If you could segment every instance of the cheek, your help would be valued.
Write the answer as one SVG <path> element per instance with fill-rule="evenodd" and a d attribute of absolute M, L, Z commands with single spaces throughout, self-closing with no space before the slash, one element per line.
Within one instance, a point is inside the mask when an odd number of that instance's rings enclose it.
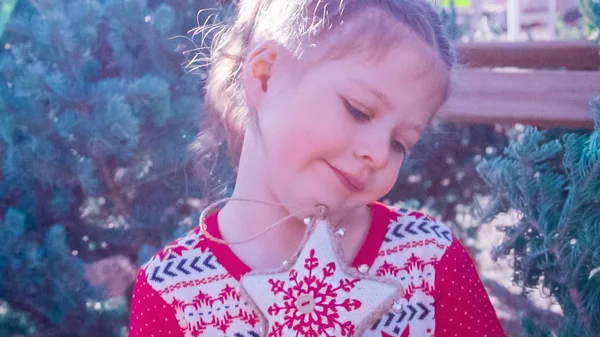
<path fill-rule="evenodd" d="M 345 123 L 342 113 L 333 95 L 326 95 L 308 90 L 298 94 L 296 99 L 291 102 L 282 103 L 281 107 L 285 112 L 286 117 L 279 121 L 280 125 L 278 132 L 282 142 L 279 149 L 280 155 L 294 162 L 302 161 L 307 165 L 312 160 L 338 156 L 348 143 L 348 139 L 352 132 Z M 270 127 L 277 127 L 277 124 Z"/>
<path fill-rule="evenodd" d="M 313 77 L 308 76 L 295 86 L 279 92 L 270 98 L 268 104 L 261 113 L 261 127 L 265 135 L 264 140 L 268 166 L 277 167 L 277 176 L 282 180 L 291 179 L 298 174 L 308 174 L 312 176 L 320 171 L 321 160 L 333 161 L 337 158 L 347 155 L 347 150 L 355 132 L 353 124 L 349 120 L 337 94 L 330 83 L 321 79 L 318 81 Z"/>
<path fill-rule="evenodd" d="M 306 112 L 311 110 L 309 106 L 303 105 L 281 104 L 273 108 L 278 110 L 276 115 L 272 115 L 269 119 L 265 119 L 262 127 L 264 136 L 262 140 L 265 144 L 266 155 L 269 166 L 277 167 L 280 175 L 285 172 L 292 175 L 298 173 L 297 171 L 304 168 L 317 158 L 322 157 L 322 148 L 318 145 L 323 143 L 323 137 L 318 124 L 314 122 L 314 116 Z"/>

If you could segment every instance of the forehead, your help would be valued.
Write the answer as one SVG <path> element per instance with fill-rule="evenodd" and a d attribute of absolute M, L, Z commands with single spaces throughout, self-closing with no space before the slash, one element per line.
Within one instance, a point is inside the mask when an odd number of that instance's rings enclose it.
<path fill-rule="evenodd" d="M 393 20 L 387 15 L 375 10 L 368 10 L 358 17 L 347 21 L 331 30 L 315 38 L 308 39 L 301 48 L 302 52 L 300 58 L 304 68 L 312 67 L 328 61 L 354 61 L 361 64 L 365 70 L 372 71 L 380 68 L 388 77 L 407 76 L 419 78 L 433 71 L 442 79 L 446 87 L 450 72 L 436 47 L 429 44 L 413 30 L 404 23 Z"/>
<path fill-rule="evenodd" d="M 404 109 L 408 108 L 423 110 L 425 114 L 433 114 L 446 99 L 449 83 L 450 72 L 436 49 L 408 28 L 398 23 L 394 25 L 397 29 L 386 37 L 376 37 L 370 34 L 380 29 L 370 28 L 355 36 L 353 40 L 348 40 L 347 32 L 352 32 L 357 26 L 331 33 L 324 43 L 313 48 L 304 59 L 307 67 L 320 68 L 318 72 L 324 75 L 321 68 L 328 68 L 325 73 L 329 74 L 329 79 L 321 79 L 342 82 L 348 86 L 362 87 L 387 96 L 397 109 Z"/>

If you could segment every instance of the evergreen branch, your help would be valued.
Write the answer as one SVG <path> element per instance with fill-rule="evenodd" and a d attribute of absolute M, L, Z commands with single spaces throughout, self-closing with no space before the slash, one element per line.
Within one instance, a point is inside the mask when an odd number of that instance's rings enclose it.
<path fill-rule="evenodd" d="M 568 290 L 569 297 L 575 306 L 578 316 L 582 321 L 585 325 L 587 330 L 591 332 L 591 319 L 583 307 L 582 303 L 581 294 L 579 290 L 575 287 L 569 287 Z"/>
<path fill-rule="evenodd" d="M 44 337 L 60 337 L 69 336 L 69 332 L 63 329 L 60 325 L 53 322 L 49 319 L 47 315 L 43 312 L 25 296 L 11 296 L 9 291 L 8 297 L 4 299 L 13 308 L 28 314 L 32 321 L 36 322 L 39 327 L 43 327 Z"/>
<path fill-rule="evenodd" d="M 580 190 L 585 191 L 589 189 L 590 188 L 590 184 L 596 179 L 598 174 L 600 174 L 600 159 L 594 166 L 592 170 L 587 176 L 583 186 L 579 187 Z"/>
<path fill-rule="evenodd" d="M 17 29 L 19 27 L 18 26 L 11 22 L 7 22 L 4 27 L 4 31 L 3 33 L 9 32 L 12 34 L 20 35 L 22 37 L 29 40 L 32 36 L 29 32 Z"/>
<path fill-rule="evenodd" d="M 578 317 L 582 320 L 588 330 L 591 331 L 591 324 L 592 320 L 589 314 L 583 306 L 581 298 L 581 294 L 579 290 L 572 280 L 555 280 L 559 283 L 563 283 L 566 287 L 567 285 L 569 298 L 576 309 Z M 555 255 L 558 261 L 563 261 L 563 257 L 560 252 L 558 248 L 554 245 L 550 244 L 549 248 L 551 252 Z M 539 222 L 535 221 L 531 221 L 532 225 L 539 231 L 540 227 Z M 575 277 L 576 277 L 576 274 L 571 274 Z M 560 265 L 562 266 L 562 262 Z"/>
<path fill-rule="evenodd" d="M 548 260 L 548 256 L 549 250 L 547 249 L 544 249 L 537 251 L 532 254 L 526 256 L 526 257 L 523 261 L 523 265 L 532 268 L 536 266 L 537 260 L 538 257 L 544 255 L 546 256 L 546 260 Z"/>
<path fill-rule="evenodd" d="M 578 315 L 582 320 L 588 330 L 592 332 L 592 323 L 593 319 L 588 311 L 582 303 L 582 299 L 581 294 L 577 286 L 577 278 L 579 274 L 581 269 L 585 264 L 589 255 L 589 250 L 585 252 L 584 256 L 580 258 L 571 276 L 570 284 L 574 285 L 568 289 L 569 296 L 574 304 L 577 310 Z"/>
<path fill-rule="evenodd" d="M 140 187 L 154 182 L 175 173 L 181 169 L 176 166 L 170 169 L 163 172 L 158 173 L 143 180 L 127 185 L 121 187 L 118 193 L 126 194 Z"/>
<path fill-rule="evenodd" d="M 94 160 L 107 186 L 110 199 L 114 203 L 117 210 L 119 214 L 123 216 L 127 219 L 131 219 L 130 218 L 128 203 L 120 192 L 118 187 L 111 176 L 111 172 L 106 163 L 105 159 L 100 157 L 94 157 Z"/>
<path fill-rule="evenodd" d="M 548 249 L 556 256 L 557 260 L 560 260 L 561 259 L 561 255 L 557 247 L 551 243 L 550 242 Z M 538 221 L 534 220 L 531 220 L 530 223 L 535 230 L 539 233 L 544 233 L 542 232 L 541 231 L 541 227 Z"/>
<path fill-rule="evenodd" d="M 582 267 L 585 266 L 588 261 L 588 257 L 589 257 L 591 252 L 590 250 L 586 250 L 583 256 L 578 259 L 578 262 L 574 269 L 573 273 L 572 274 L 572 278 L 569 283 L 575 283 L 577 282 L 577 278 L 580 273 Z"/>
<path fill-rule="evenodd" d="M 563 260 L 562 255 L 557 247 L 554 243 L 555 242 L 550 242 L 546 251 L 550 250 L 549 251 L 556 257 L 557 261 L 559 261 L 559 265 L 562 270 L 562 263 L 561 263 Z M 539 232 L 537 233 L 541 233 L 541 227 L 538 221 L 532 219 L 531 224 L 535 230 Z M 558 283 L 564 286 L 568 287 L 568 280 L 562 278 L 554 280 Z M 560 273 L 560 275 L 564 275 L 564 273 Z"/>
<path fill-rule="evenodd" d="M 501 244 L 493 249 L 491 253 L 491 257 L 493 261 L 497 261 L 501 257 L 509 254 L 510 251 L 514 246 L 516 242 L 530 227 L 530 223 L 524 220 L 518 228 L 517 226 L 516 232 L 512 235 Z"/>
<path fill-rule="evenodd" d="M 573 207 L 570 206 L 573 205 L 574 193 L 572 189 L 569 190 L 569 191 L 559 218 L 559 222 L 557 226 L 557 230 L 559 231 L 559 235 L 562 234 L 564 235 L 567 228 L 567 224 L 569 223 L 570 219 L 571 212 L 573 208 Z"/>
<path fill-rule="evenodd" d="M 128 229 L 123 236 L 115 235 L 115 229 L 107 229 L 94 226 L 83 226 L 79 223 L 72 222 L 67 220 L 58 222 L 71 232 L 76 233 L 80 236 L 88 236 L 91 240 L 99 242 L 107 242 L 110 246 L 110 250 L 105 255 L 97 252 L 98 257 L 107 257 L 122 254 L 128 257 L 132 262 L 136 262 L 137 256 L 140 249 L 146 242 L 149 235 L 149 231 L 142 228 Z"/>
<path fill-rule="evenodd" d="M 559 230 L 563 230 L 562 232 L 564 235 L 564 230 L 568 227 L 567 225 L 571 215 L 574 208 L 570 205 L 576 205 L 579 203 L 579 199 L 576 194 L 575 195 L 572 188 L 569 192 L 559 219 L 561 219 L 557 227 Z M 593 168 L 589 175 L 587 176 L 586 180 L 582 186 L 578 186 L 578 190 L 584 191 L 588 189 L 593 180 L 596 175 L 600 173 L 600 160 Z"/>

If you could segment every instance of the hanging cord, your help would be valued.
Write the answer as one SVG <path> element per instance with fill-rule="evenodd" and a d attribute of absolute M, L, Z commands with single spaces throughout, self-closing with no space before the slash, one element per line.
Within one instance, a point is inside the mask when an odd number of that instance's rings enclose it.
<path fill-rule="evenodd" d="M 322 219 L 325 219 L 329 214 L 327 207 L 323 205 L 314 206 L 312 207 L 302 208 L 289 214 L 276 222 L 268 226 L 261 231 L 246 239 L 235 241 L 227 241 L 215 237 L 208 232 L 205 220 L 207 216 L 215 207 L 230 201 L 236 201 L 256 203 L 271 206 L 281 206 L 285 207 L 287 205 L 243 198 L 225 198 L 216 201 L 208 206 L 200 213 L 199 224 L 201 232 L 210 240 L 217 243 L 228 245 L 232 245 L 246 243 L 257 238 L 276 227 L 285 221 L 302 213 Z"/>

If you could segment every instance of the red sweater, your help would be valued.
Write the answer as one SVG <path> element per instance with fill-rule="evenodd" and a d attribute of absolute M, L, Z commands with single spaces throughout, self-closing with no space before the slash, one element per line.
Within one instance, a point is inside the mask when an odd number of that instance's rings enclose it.
<path fill-rule="evenodd" d="M 377 321 L 363 336 L 440 337 L 500 337 L 505 335 L 469 254 L 445 225 L 425 214 L 404 209 L 394 209 L 379 203 L 371 203 L 372 223 L 368 236 L 353 262 L 353 266 L 369 265 L 369 273 L 380 276 L 394 278 L 402 283 L 404 291 L 403 310 L 399 313 L 390 312 Z M 164 248 L 139 270 L 133 295 L 129 337 L 203 337 L 207 336 L 260 337 L 261 315 L 239 297 L 237 291 L 240 278 L 250 270 L 228 247 L 208 240 L 196 228 Z M 207 230 L 216 237 L 220 237 L 216 213 L 207 218 Z"/>

